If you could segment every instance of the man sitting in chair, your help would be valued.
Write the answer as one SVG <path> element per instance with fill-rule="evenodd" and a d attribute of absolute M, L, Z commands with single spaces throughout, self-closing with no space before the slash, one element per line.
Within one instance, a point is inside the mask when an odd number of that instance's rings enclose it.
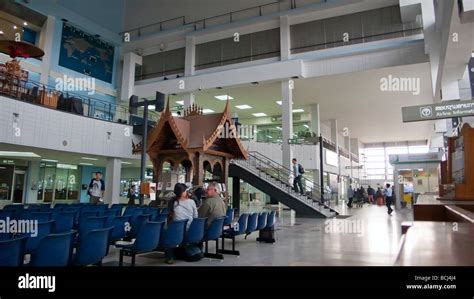
<path fill-rule="evenodd" d="M 207 217 L 207 228 L 211 224 L 214 219 L 218 217 L 226 217 L 226 205 L 223 200 L 219 195 L 220 191 L 218 188 L 218 183 L 213 182 L 208 185 L 206 193 L 206 199 L 202 203 L 198 211 L 199 218 Z"/>

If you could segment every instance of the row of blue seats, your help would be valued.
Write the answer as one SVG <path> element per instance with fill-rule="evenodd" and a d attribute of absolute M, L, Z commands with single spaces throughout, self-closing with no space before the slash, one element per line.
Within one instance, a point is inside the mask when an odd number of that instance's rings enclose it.
<path fill-rule="evenodd" d="M 132 257 L 132 264 L 135 264 L 135 254 L 155 250 L 159 243 L 165 248 L 173 248 L 185 243 L 198 244 L 204 242 L 206 246 L 205 255 L 209 257 L 223 258 L 221 253 L 235 254 L 235 236 L 246 234 L 269 227 L 273 227 L 275 216 L 274 212 L 269 214 L 265 213 L 243 214 L 239 217 L 238 226 L 232 225 L 233 219 L 233 210 L 229 210 L 227 216 L 216 220 L 212 223 L 207 231 L 204 230 L 206 222 L 205 218 L 194 219 L 186 235 L 185 231 L 186 223 L 182 221 L 173 221 L 168 227 L 161 242 L 155 243 L 161 238 L 151 238 L 158 233 L 147 231 L 154 228 L 153 223 L 166 223 L 166 214 L 134 214 L 127 216 L 101 217 L 85 217 L 80 223 L 77 237 L 69 235 L 71 227 L 71 216 L 67 227 L 62 227 L 58 230 L 54 220 L 40 223 L 38 229 L 38 234 L 35 238 L 30 236 L 25 239 L 23 253 L 31 253 L 31 265 L 58 265 L 54 262 L 49 261 L 46 256 L 41 258 L 41 253 L 48 252 L 42 248 L 66 241 L 72 238 L 72 245 L 80 246 L 84 237 L 89 246 L 99 246 L 96 251 L 101 252 L 102 242 L 96 244 L 85 237 L 93 232 L 89 239 L 97 239 L 101 232 L 107 230 L 108 236 L 107 246 L 104 257 L 108 254 L 108 245 L 112 245 L 126 237 L 136 238 L 135 242 L 127 245 L 117 245 L 121 248 L 120 255 L 120 264 L 122 264 L 123 256 L 127 255 Z M 11 265 L 10 262 L 15 260 L 1 254 L 9 252 L 2 250 L 16 244 L 18 250 L 22 248 L 19 239 L 23 239 L 24 235 L 19 235 L 20 238 L 0 241 L 0 265 Z M 71 258 L 64 264 L 64 260 L 57 260 L 60 265 L 77 264 L 84 264 L 84 261 L 97 261 L 96 254 L 91 257 L 75 259 Z M 233 251 L 225 251 L 224 246 L 224 239 L 232 235 L 233 243 Z M 210 240 L 216 240 L 216 254 L 208 253 L 207 244 Z M 89 251 L 78 249 L 79 257 L 83 255 L 90 256 Z M 218 247 L 218 237 L 222 237 L 223 247 L 221 251 Z M 130 224 L 130 230 L 126 230 L 126 223 Z M 42 241 L 47 238 L 53 241 Z M 160 226 L 158 234 L 162 231 Z M 40 262 L 44 257 L 46 261 Z M 141 211 L 139 208 L 134 211 Z"/>

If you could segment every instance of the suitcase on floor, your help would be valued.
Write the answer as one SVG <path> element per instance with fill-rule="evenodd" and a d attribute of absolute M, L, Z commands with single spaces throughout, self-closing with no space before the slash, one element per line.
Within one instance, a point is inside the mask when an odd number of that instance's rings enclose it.
<path fill-rule="evenodd" d="M 384 201 L 382 197 L 378 197 L 380 198 L 377 198 L 377 205 L 382 206 L 384 205 Z"/>
<path fill-rule="evenodd" d="M 270 227 L 272 228 L 265 228 L 259 231 L 259 236 L 256 240 L 259 242 L 271 243 L 275 243 L 275 232 L 274 227 Z"/>

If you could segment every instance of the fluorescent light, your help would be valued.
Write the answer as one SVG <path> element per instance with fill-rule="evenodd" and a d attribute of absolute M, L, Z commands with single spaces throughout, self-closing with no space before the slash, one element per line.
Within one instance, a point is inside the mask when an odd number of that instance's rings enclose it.
<path fill-rule="evenodd" d="M 236 105 L 235 107 L 242 110 L 249 109 L 253 108 L 252 107 L 248 105 L 244 104 L 245 105 Z"/>
<path fill-rule="evenodd" d="M 278 126 L 277 125 L 276 129 L 281 130 L 282 130 L 282 128 Z"/>
<path fill-rule="evenodd" d="M 24 157 L 29 157 L 40 158 L 40 156 L 32 152 L 26 152 L 8 151 L 0 151 L 0 156 L 7 156 Z"/>
<path fill-rule="evenodd" d="M 306 128 L 309 129 L 309 126 L 305 124 L 306 125 L 302 125 Z"/>
<path fill-rule="evenodd" d="M 87 160 L 98 161 L 98 159 L 89 157 L 81 157 L 81 159 Z"/>
<path fill-rule="evenodd" d="M 184 101 L 176 101 L 176 104 L 180 105 L 184 105 Z"/>
<path fill-rule="evenodd" d="M 77 165 L 63 164 L 57 164 L 56 166 L 57 168 L 66 169 L 71 169 L 75 170 L 77 169 Z"/>
<path fill-rule="evenodd" d="M 6 169 L 6 167 L 2 166 L 0 166 L 0 169 Z"/>
<path fill-rule="evenodd" d="M 122 161 L 121 164 L 131 164 L 133 163 L 129 162 Z"/>
<path fill-rule="evenodd" d="M 267 138 L 272 139 L 273 139 L 273 137 L 269 135 L 267 135 Z"/>
<path fill-rule="evenodd" d="M 89 163 L 79 163 L 80 165 L 87 166 L 92 166 L 95 164 Z"/>
<path fill-rule="evenodd" d="M 172 112 L 172 116 L 176 117 L 179 116 L 176 112 Z"/>
<path fill-rule="evenodd" d="M 267 114 L 262 112 L 258 112 L 260 113 L 253 113 L 252 115 L 256 117 L 262 117 L 267 116 Z"/>
<path fill-rule="evenodd" d="M 230 99 L 230 100 L 234 99 L 234 98 L 228 95 L 218 95 L 220 96 L 215 96 L 216 99 L 224 101 L 225 100 Z"/>
<path fill-rule="evenodd" d="M 213 113 L 216 111 L 209 109 L 203 109 L 202 111 L 204 114 Z"/>
<path fill-rule="evenodd" d="M 0 31 L 0 35 L 3 35 L 4 33 L 1 29 Z"/>
<path fill-rule="evenodd" d="M 47 162 L 51 162 L 56 163 L 58 162 L 58 160 L 46 159 L 41 159 L 41 161 Z"/>
<path fill-rule="evenodd" d="M 29 25 L 28 24 L 26 21 L 22 24 L 25 26 Z"/>
<path fill-rule="evenodd" d="M 280 100 L 275 102 L 277 103 L 277 104 L 281 106 L 282 105 L 282 101 Z M 292 104 L 294 104 L 294 101 L 292 101 Z"/>
<path fill-rule="evenodd" d="M 304 109 L 293 109 L 292 112 L 295 113 L 300 113 L 304 112 Z"/>
<path fill-rule="evenodd" d="M 149 105 L 148 107 L 149 111 L 151 108 L 151 110 L 155 110 L 156 106 L 154 105 Z"/>
<path fill-rule="evenodd" d="M 15 25 L 14 24 L 13 29 L 17 29 L 17 26 Z"/>

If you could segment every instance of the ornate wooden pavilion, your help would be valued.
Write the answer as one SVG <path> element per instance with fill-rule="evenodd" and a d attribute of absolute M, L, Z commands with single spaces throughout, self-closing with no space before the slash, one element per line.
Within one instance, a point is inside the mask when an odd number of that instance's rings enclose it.
<path fill-rule="evenodd" d="M 242 145 L 230 113 L 229 101 L 227 101 L 225 109 L 222 113 L 203 114 L 202 108 L 194 105 L 185 109 L 183 116 L 173 116 L 170 110 L 169 100 L 165 110 L 161 116 L 159 122 L 149 133 L 147 152 L 153 164 L 155 181 L 159 183 L 163 173 L 163 163 L 168 162 L 171 166 L 171 171 L 177 173 L 179 167 L 185 170 L 185 182 L 191 182 L 195 186 L 203 186 L 206 171 L 212 173 L 214 180 L 221 183 L 227 183 L 229 165 L 230 159 L 247 159 L 247 152 Z"/>

